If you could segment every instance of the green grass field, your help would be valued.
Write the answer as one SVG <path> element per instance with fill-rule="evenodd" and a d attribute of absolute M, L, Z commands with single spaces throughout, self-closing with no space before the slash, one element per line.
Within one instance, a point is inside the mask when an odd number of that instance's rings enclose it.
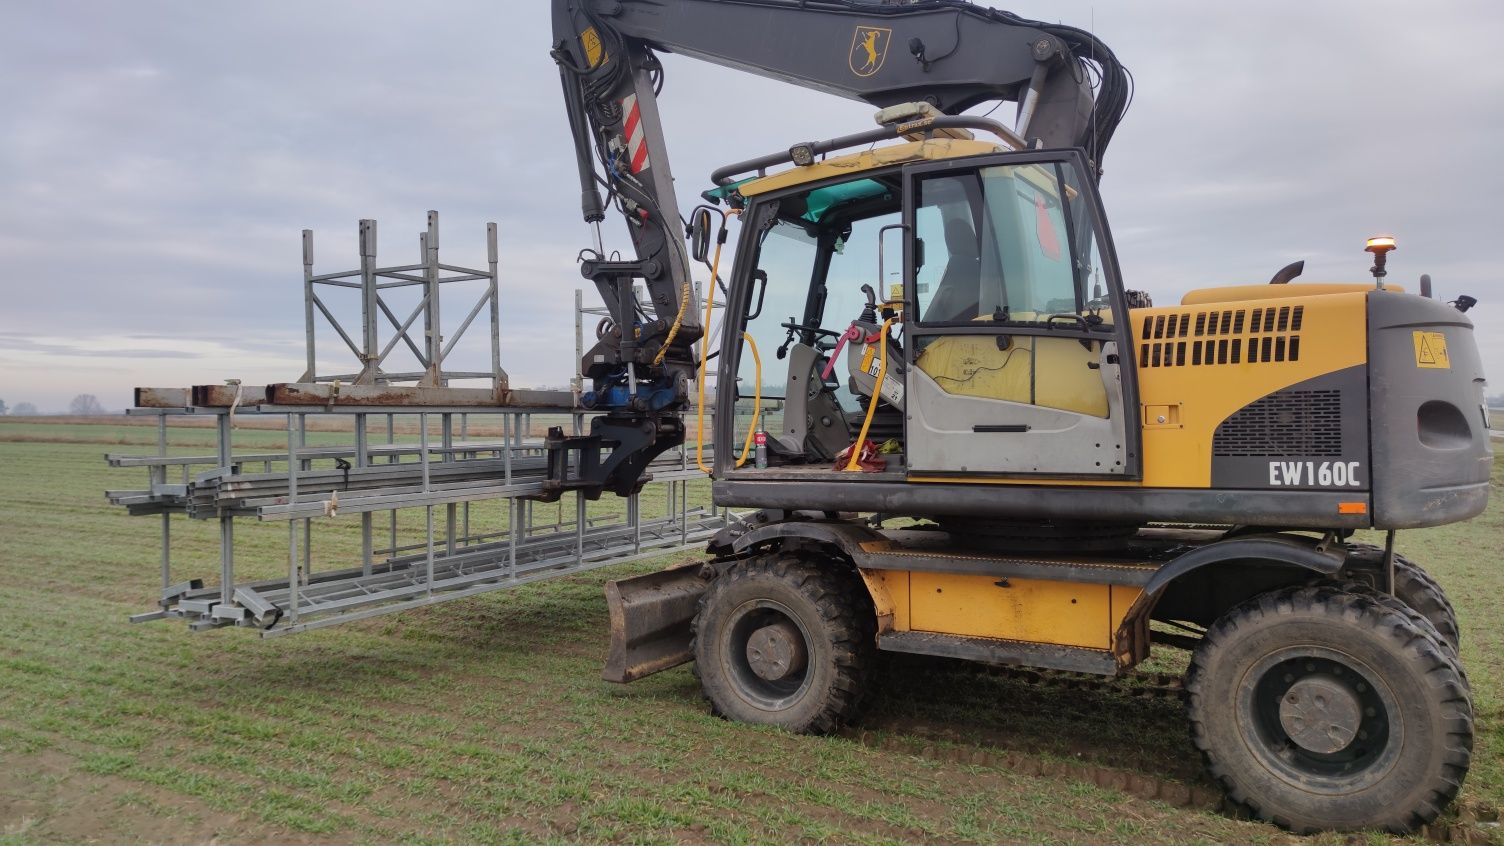
<path fill-rule="evenodd" d="M 607 637 L 602 586 L 607 579 L 662 566 L 668 559 L 609 569 L 292 637 L 263 641 L 244 629 L 191 634 L 178 622 L 130 626 L 125 616 L 152 608 L 158 580 L 157 523 L 107 508 L 101 491 L 141 485 L 145 471 L 108 469 L 102 453 L 150 451 L 150 428 L 0 418 L 0 844 L 41 842 L 296 843 L 686 842 L 1229 843 L 1387 843 L 1385 835 L 1297 837 L 1214 810 L 1178 704 L 1133 696 L 1131 689 L 1072 691 L 975 674 L 963 666 L 914 660 L 891 662 L 871 713 L 848 737 L 810 738 L 723 722 L 709 715 L 687 666 L 623 687 L 599 680 Z M 1468 820 L 1504 803 L 1504 600 L 1503 462 L 1499 463 L 1491 511 L 1470 524 L 1401 534 L 1400 548 L 1439 577 L 1459 608 L 1478 721 L 1474 763 L 1461 803 Z M 211 577 L 217 572 L 214 526 L 176 520 L 178 573 Z M 247 567 L 285 568 L 286 526 L 268 523 L 238 533 L 238 550 Z M 1178 786 L 1198 800 L 1188 806 L 1141 798 L 1132 785 L 1143 776 Z M 338 540 L 315 549 L 321 565 L 334 565 L 355 537 L 356 518 L 339 518 Z M 239 431 L 236 447 L 277 449 L 286 437 L 277 431 Z M 1120 772 L 1124 789 L 1103 788 L 1070 775 L 1085 766 Z M 178 452 L 210 452 L 212 431 L 175 431 Z M 1166 649 L 1147 669 L 1175 670 L 1184 655 Z M 1486 843 L 1489 829 L 1468 826 L 1469 836 Z"/>

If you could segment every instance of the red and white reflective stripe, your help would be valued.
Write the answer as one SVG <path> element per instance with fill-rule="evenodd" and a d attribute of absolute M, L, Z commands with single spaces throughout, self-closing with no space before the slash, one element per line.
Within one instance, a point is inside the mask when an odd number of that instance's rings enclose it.
<path fill-rule="evenodd" d="M 648 152 L 645 142 L 645 135 L 641 120 L 641 114 L 636 95 L 629 95 L 621 101 L 626 116 L 624 124 L 624 135 L 626 139 L 631 172 L 637 174 L 648 167 Z"/>

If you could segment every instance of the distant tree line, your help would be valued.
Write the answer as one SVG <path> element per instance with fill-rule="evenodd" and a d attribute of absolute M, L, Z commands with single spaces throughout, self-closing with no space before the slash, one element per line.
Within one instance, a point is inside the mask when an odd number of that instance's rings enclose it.
<path fill-rule="evenodd" d="M 94 394 L 79 394 L 70 402 L 69 414 L 75 416 L 95 416 L 104 415 L 108 413 Z M 35 405 L 29 402 L 19 402 L 10 407 L 4 400 L 0 398 L 0 416 L 8 415 L 13 416 L 34 416 L 40 413 Z"/>
<path fill-rule="evenodd" d="M 96 396 L 91 394 L 79 394 L 70 402 L 69 414 L 73 416 L 91 416 L 102 415 L 106 413 Z"/>

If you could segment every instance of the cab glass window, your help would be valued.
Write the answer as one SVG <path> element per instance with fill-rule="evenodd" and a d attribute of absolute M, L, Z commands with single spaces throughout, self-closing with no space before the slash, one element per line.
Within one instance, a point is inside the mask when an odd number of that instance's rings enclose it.
<path fill-rule="evenodd" d="M 776 352 L 785 338 L 786 330 L 780 324 L 787 322 L 800 323 L 804 318 L 817 251 L 818 240 L 805 228 L 786 221 L 777 221 L 763 233 L 748 304 L 748 320 L 745 331 L 758 352 L 755 357 L 745 343 L 738 361 L 736 392 L 737 433 L 740 438 L 754 418 L 755 397 L 762 396 L 760 427 L 776 432 L 781 429 L 785 381 Z M 742 443 L 740 439 L 733 445 L 739 450 Z"/>
<path fill-rule="evenodd" d="M 1027 323 L 1048 321 L 1053 315 L 1095 316 L 1110 323 L 1099 267 L 1097 237 L 1091 212 L 1078 188 L 1079 178 L 1073 166 L 1064 162 L 992 166 L 957 174 L 949 172 L 921 179 L 916 184 L 914 279 L 919 318 L 923 323 L 962 323 L 981 319 Z"/>

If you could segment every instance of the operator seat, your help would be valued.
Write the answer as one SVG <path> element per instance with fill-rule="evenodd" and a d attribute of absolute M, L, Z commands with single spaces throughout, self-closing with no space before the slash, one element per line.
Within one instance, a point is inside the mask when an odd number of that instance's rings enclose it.
<path fill-rule="evenodd" d="M 978 315 L 980 279 L 980 253 L 976 234 L 969 222 L 960 217 L 945 219 L 944 224 L 945 241 L 949 258 L 933 298 L 922 314 L 922 320 L 926 322 L 953 322 L 974 320 Z"/>

